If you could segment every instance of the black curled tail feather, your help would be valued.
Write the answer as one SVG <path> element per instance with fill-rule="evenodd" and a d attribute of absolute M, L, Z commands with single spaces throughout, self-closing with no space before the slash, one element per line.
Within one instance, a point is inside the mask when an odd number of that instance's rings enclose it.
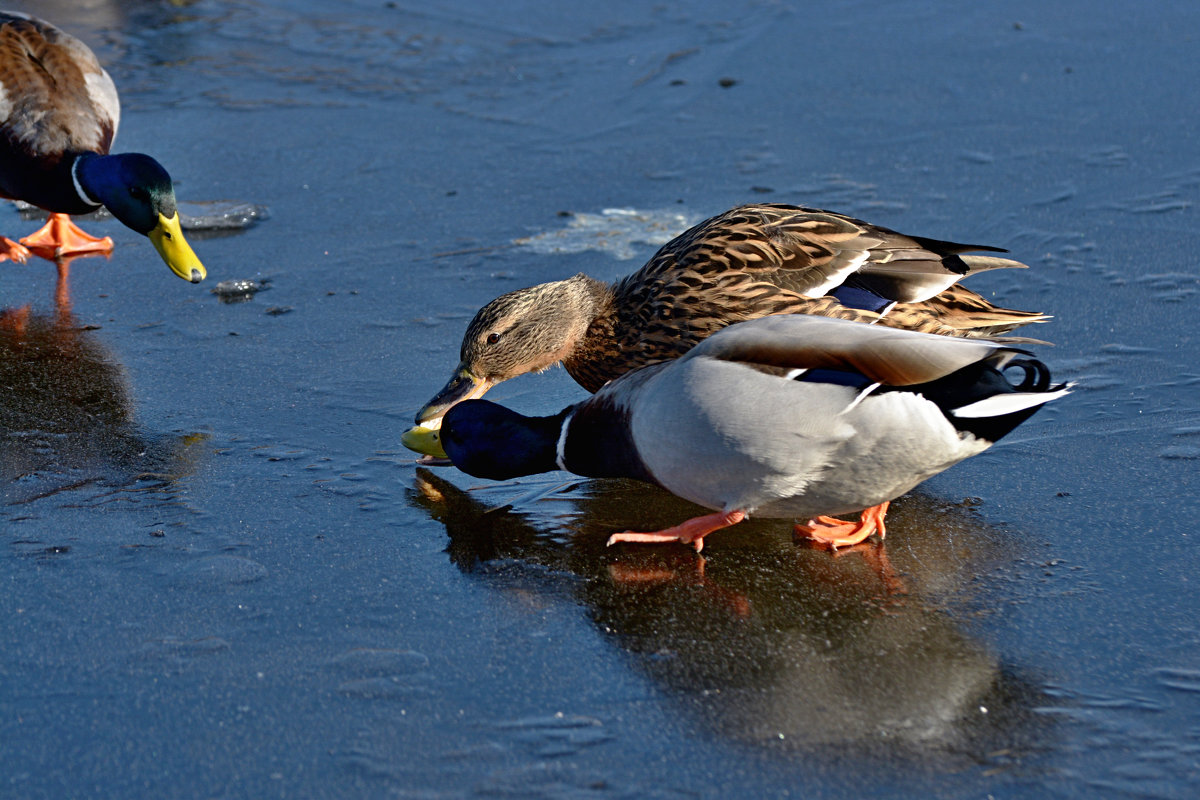
<path fill-rule="evenodd" d="M 1044 363 L 1032 357 L 1023 355 L 1010 360 L 1001 368 L 1005 372 L 1011 369 L 1021 369 L 1023 373 L 1021 383 L 1012 385 L 1015 392 L 1046 392 L 1051 390 L 1051 373 Z"/>
<path fill-rule="evenodd" d="M 1045 364 L 1022 351 L 1005 349 L 934 381 L 922 384 L 900 387 L 888 387 L 881 391 L 905 391 L 918 393 L 938 406 L 957 430 L 993 442 L 998 441 L 1035 413 L 1040 406 L 1066 388 L 1052 383 L 1050 370 Z"/>

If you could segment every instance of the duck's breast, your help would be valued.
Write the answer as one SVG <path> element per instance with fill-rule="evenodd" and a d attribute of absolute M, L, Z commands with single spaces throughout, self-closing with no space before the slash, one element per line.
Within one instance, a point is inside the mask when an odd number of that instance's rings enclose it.
<path fill-rule="evenodd" d="M 738 363 L 698 358 L 678 362 L 643 387 L 630 421 L 633 437 L 642 461 L 661 484 L 681 497 L 711 508 L 740 508 L 758 516 L 795 518 L 856 511 L 897 497 L 932 475 L 987 447 L 987 443 L 960 435 L 933 403 L 907 392 L 874 393 L 856 405 L 857 387 L 783 379 Z"/>
<path fill-rule="evenodd" d="M 800 516 L 815 514 L 843 514 L 857 511 L 897 497 L 962 460 L 985 450 L 991 442 L 958 432 L 936 405 L 917 394 L 899 391 L 870 395 L 839 418 L 854 431 L 833 454 L 818 479 L 811 482 L 804 497 L 787 499 L 759 510 L 763 516 Z"/>
<path fill-rule="evenodd" d="M 677 362 L 643 387 L 631 417 L 631 430 L 641 458 L 658 482 L 677 495 L 710 508 L 739 508 L 749 511 L 783 498 L 801 496 L 854 430 L 836 415 L 853 399 L 853 390 L 844 386 L 820 393 L 793 381 L 781 380 L 736 363 L 703 358 Z"/>

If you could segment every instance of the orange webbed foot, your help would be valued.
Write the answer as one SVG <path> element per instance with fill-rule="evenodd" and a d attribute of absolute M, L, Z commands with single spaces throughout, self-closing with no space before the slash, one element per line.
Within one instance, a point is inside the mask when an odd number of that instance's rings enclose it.
<path fill-rule="evenodd" d="M 851 522 L 827 516 L 820 516 L 810 520 L 805 524 L 796 524 L 795 529 L 796 536 L 803 535 L 819 546 L 835 549 L 839 547 L 856 545 L 877 532 L 882 539 L 886 536 L 886 526 L 884 520 L 890 500 L 862 511 L 858 522 Z"/>
<path fill-rule="evenodd" d="M 7 259 L 20 263 L 25 263 L 30 254 L 29 250 L 21 244 L 4 237 L 0 237 L 0 261 Z"/>
<path fill-rule="evenodd" d="M 607 546 L 622 543 L 668 543 L 675 542 L 692 545 L 698 554 L 703 548 L 703 537 L 712 532 L 741 522 L 747 515 L 739 509 L 727 512 L 720 512 L 691 519 L 673 527 L 655 532 L 642 532 L 626 531 L 614 534 L 608 539 Z"/>
<path fill-rule="evenodd" d="M 95 237 L 83 231 L 71 221 L 69 215 L 53 213 L 43 227 L 31 235 L 21 239 L 21 244 L 41 256 L 51 258 L 67 255 L 100 252 L 110 252 L 114 246 L 111 237 Z"/>

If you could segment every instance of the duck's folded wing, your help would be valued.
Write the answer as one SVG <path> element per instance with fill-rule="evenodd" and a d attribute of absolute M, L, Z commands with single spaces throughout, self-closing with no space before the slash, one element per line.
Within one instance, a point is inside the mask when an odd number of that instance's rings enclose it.
<path fill-rule="evenodd" d="M 684 358 L 709 358 L 787 370 L 833 369 L 855 371 L 881 384 L 903 386 L 935 380 L 1002 351 L 1016 355 L 1019 351 L 994 342 L 941 336 L 829 318 L 804 315 L 777 315 L 732 325 L 694 347 Z"/>
<path fill-rule="evenodd" d="M 81 41 L 49 24 L 30 16 L 13 12 L 0 12 L 0 87 L 7 102 L 0 105 L 4 136 L 21 148 L 35 155 L 54 155 L 74 151 L 108 152 L 119 123 L 119 102 L 115 86 L 90 49 Z"/>
<path fill-rule="evenodd" d="M 969 273 L 997 268 L 1026 266 L 1010 259 L 958 255 L 970 251 L 1004 252 L 1000 248 L 962 244 L 909 236 L 834 212 L 780 204 L 742 205 L 699 224 L 665 246 L 645 268 L 649 273 L 674 271 L 695 273 L 697 278 L 713 280 L 725 274 L 736 274 L 770 283 L 781 289 L 808 297 L 822 297 L 853 278 L 858 284 L 893 302 L 916 302 L 933 297 Z"/>
<path fill-rule="evenodd" d="M 871 252 L 881 257 L 870 259 L 852 276 L 847 276 L 847 282 L 869 290 L 883 297 L 905 303 L 926 301 L 949 289 L 968 274 L 1003 268 L 1028 269 L 1027 265 L 1012 259 L 945 252 L 940 254 L 923 248 L 887 250 L 882 249 Z M 939 242 L 938 244 L 973 250 L 992 249 L 979 246 L 965 246 Z"/>
<path fill-rule="evenodd" d="M 1002 258 L 958 255 L 972 251 L 1005 252 L 1000 248 L 943 241 L 907 235 L 833 212 L 810 209 L 798 209 L 792 213 L 778 213 L 777 218 L 763 225 L 764 234 L 780 257 L 781 272 L 774 280 L 794 283 L 798 292 L 811 296 L 829 294 L 842 285 L 859 286 L 889 300 L 900 302 L 920 302 L 935 296 L 972 272 L 1005 267 L 1025 268 L 1020 262 Z"/>

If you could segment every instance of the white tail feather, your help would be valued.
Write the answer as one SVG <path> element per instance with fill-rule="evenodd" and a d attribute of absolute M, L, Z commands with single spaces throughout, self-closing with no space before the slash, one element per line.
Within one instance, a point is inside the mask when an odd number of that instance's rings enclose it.
<path fill-rule="evenodd" d="M 950 411 L 955 416 L 961 418 L 975 418 L 998 417 L 1017 412 L 1052 401 L 1069 393 L 1074 384 L 1069 384 L 1058 390 L 1051 392 L 999 394 Z"/>

